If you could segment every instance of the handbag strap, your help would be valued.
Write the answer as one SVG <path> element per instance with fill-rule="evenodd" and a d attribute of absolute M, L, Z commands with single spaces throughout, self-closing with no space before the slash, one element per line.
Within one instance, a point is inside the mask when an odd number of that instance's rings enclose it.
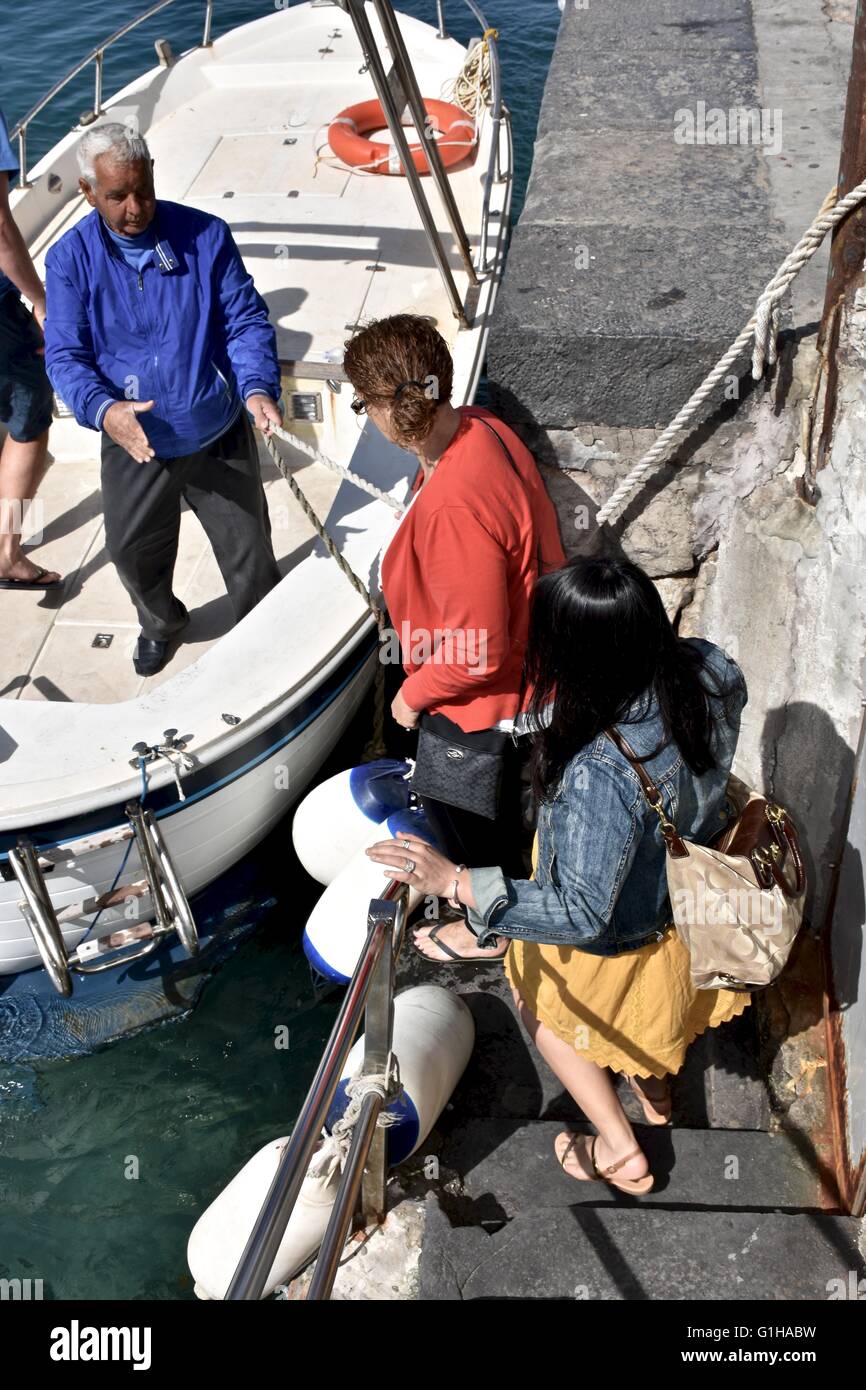
<path fill-rule="evenodd" d="M 474 418 L 484 425 L 495 437 L 499 442 L 504 452 L 510 466 L 521 486 L 526 487 L 512 455 L 505 441 L 496 429 L 486 420 L 479 416 L 474 416 Z M 536 545 L 536 563 L 539 577 L 544 573 L 540 537 Z"/>
<path fill-rule="evenodd" d="M 673 857 L 688 857 L 688 851 L 674 824 L 665 813 L 662 792 L 652 779 L 647 770 L 623 735 L 616 728 L 610 727 L 604 731 L 634 769 L 639 778 L 646 801 L 657 814 L 668 853 Z"/>
<path fill-rule="evenodd" d="M 520 474 L 512 455 L 505 441 L 499 433 L 487 420 L 477 415 L 472 417 L 484 425 L 496 438 L 499 442 L 513 471 L 521 482 Z"/>

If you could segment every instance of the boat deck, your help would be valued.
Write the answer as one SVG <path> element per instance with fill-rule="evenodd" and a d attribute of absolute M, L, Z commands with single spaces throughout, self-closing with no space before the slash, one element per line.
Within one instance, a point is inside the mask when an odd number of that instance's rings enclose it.
<path fill-rule="evenodd" d="M 227 219 L 272 317 L 287 391 L 319 389 L 325 416 L 320 425 L 288 420 L 287 427 L 340 462 L 351 464 L 358 443 L 372 427 L 355 418 L 323 379 L 323 364 L 340 362 L 345 341 L 358 321 L 404 310 L 431 316 L 449 341 L 457 339 L 456 324 L 404 179 L 337 168 L 325 140 L 327 124 L 340 109 L 374 94 L 352 26 L 337 9 L 301 7 L 236 30 L 207 50 L 195 50 L 172 67 L 145 74 L 107 105 L 107 118 L 137 118 L 154 154 L 157 197 L 189 203 Z M 126 700 L 169 679 L 205 652 L 233 624 L 229 602 L 206 536 L 190 512 L 183 515 L 174 590 L 191 612 L 191 624 L 172 662 L 149 682 L 135 676 L 130 659 L 138 631 L 134 610 L 105 551 L 99 487 L 99 437 L 68 418 L 53 425 L 49 445 L 52 460 L 28 528 L 35 536 L 28 551 L 37 562 L 66 576 L 62 592 L 0 594 L 0 694 L 7 699 L 105 703 Z M 36 185 L 14 207 L 40 271 L 48 247 L 90 209 L 75 189 L 74 147 L 81 131 L 63 141 L 37 169 Z M 276 553 L 284 574 L 309 553 L 312 530 L 261 446 Z M 461 64 L 462 49 L 413 20 L 400 19 L 423 94 L 437 97 Z M 482 151 L 449 175 L 467 228 L 479 227 L 486 154 Z M 326 517 L 340 482 L 334 473 L 280 445 L 321 516 Z M 458 290 L 465 299 L 468 284 L 431 181 L 423 182 L 447 248 Z M 56 208 L 44 174 L 54 172 L 71 195 Z M 477 369 L 466 356 L 459 399 L 471 398 Z M 395 476 L 393 449 L 379 441 L 384 473 Z"/>

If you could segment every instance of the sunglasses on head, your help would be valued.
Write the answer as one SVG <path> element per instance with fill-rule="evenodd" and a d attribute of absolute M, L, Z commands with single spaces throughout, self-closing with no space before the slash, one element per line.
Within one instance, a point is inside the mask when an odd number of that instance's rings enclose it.
<path fill-rule="evenodd" d="M 412 385 L 421 387 L 422 389 L 426 389 L 426 382 L 414 380 L 409 380 L 398 385 L 391 397 L 387 397 L 377 398 L 385 402 L 398 399 L 402 391 Z M 357 415 L 362 415 L 366 413 L 369 404 L 376 404 L 375 400 L 370 402 L 356 397 L 350 404 L 352 411 Z"/>

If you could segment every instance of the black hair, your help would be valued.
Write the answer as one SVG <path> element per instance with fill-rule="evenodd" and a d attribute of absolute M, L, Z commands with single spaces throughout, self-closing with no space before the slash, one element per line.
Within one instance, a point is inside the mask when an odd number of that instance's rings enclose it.
<path fill-rule="evenodd" d="M 538 581 L 534 593 L 524 671 L 524 688 L 531 687 L 529 716 L 536 729 L 532 762 L 533 791 L 539 800 L 551 799 L 571 758 L 607 727 L 645 719 L 655 697 L 664 731 L 660 745 L 642 757 L 649 761 L 673 741 L 690 769 L 698 776 L 716 766 L 711 744 L 716 718 L 710 698 L 726 702 L 738 683 L 736 679 L 726 687 L 709 667 L 700 648 L 676 635 L 654 583 L 642 569 L 627 560 L 578 557 Z M 544 726 L 543 710 L 553 701 L 552 719 Z"/>

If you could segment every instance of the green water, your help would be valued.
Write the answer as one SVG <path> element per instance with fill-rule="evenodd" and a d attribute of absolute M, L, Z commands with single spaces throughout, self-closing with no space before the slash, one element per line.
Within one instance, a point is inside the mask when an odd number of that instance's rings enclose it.
<path fill-rule="evenodd" d="M 90 1057 L 35 1066 L 0 1067 L 0 1278 L 43 1279 L 46 1299 L 192 1298 L 185 1257 L 187 1237 L 200 1212 L 248 1157 L 269 1140 L 289 1132 L 337 1012 L 339 994 L 317 998 L 300 945 L 301 931 L 317 890 L 291 856 L 289 827 L 283 826 L 259 855 L 263 894 L 274 893 L 280 904 L 254 938 L 241 947 L 209 985 L 193 1015 L 115 1044 Z M 81 54 L 142 9 L 144 0 L 128 3 L 81 0 L 56 29 L 46 22 L 47 5 L 5 6 L 0 21 L 4 63 L 0 101 L 11 126 Z M 481 7 L 502 35 L 504 96 L 513 114 L 516 150 L 515 218 L 523 196 L 543 83 L 560 15 L 554 0 L 489 0 Z M 195 0 L 181 0 L 108 54 L 104 90 L 114 92 L 151 61 L 153 37 L 168 36 L 177 52 L 198 40 L 203 6 Z M 50 147 L 91 99 L 90 79 L 81 77 L 33 130 L 31 161 Z M 269 5 L 217 2 L 215 34 L 269 11 Z M 462 19 L 463 5 L 447 0 L 448 24 L 463 41 L 478 28 Z M 359 761 L 364 730 L 356 726 L 335 766 Z M 432 0 L 405 0 L 398 8 L 428 20 L 436 13 Z M 289 1047 L 275 1047 L 276 1029 L 288 1028 Z"/>

